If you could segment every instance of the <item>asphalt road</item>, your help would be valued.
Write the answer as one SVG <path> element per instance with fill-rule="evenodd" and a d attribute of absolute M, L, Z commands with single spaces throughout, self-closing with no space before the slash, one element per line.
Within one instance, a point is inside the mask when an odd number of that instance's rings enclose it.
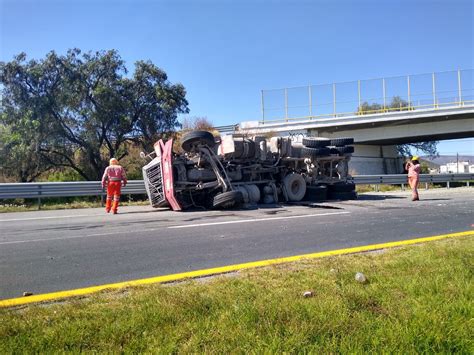
<path fill-rule="evenodd" d="M 150 207 L 123 207 L 118 215 L 110 215 L 99 209 L 66 210 L 0 214 L 0 299 L 19 297 L 25 291 L 37 294 L 189 271 L 252 261 L 324 251 L 470 230 L 474 228 L 474 188 L 458 188 L 421 191 L 421 202 L 410 202 L 408 192 L 361 195 L 360 200 L 320 204 L 316 207 L 298 206 L 286 206 L 238 211 L 175 212 L 154 210 Z"/>

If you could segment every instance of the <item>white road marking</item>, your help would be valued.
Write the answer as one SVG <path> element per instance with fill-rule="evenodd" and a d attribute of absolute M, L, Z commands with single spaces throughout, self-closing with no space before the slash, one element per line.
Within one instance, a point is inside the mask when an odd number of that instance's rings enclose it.
<path fill-rule="evenodd" d="M 190 228 L 206 226 L 223 225 L 228 224 L 247 223 L 265 221 L 279 220 L 290 219 L 304 218 L 313 217 L 344 214 L 348 214 L 351 212 L 345 211 L 343 212 L 334 212 L 330 213 L 312 214 L 307 215 L 289 216 L 273 217 L 263 218 L 259 218 L 242 220 L 238 220 L 218 222 L 213 222 L 196 224 L 188 225 L 171 226 L 167 229 L 173 229 Z"/>
<path fill-rule="evenodd" d="M 67 215 L 63 216 L 55 216 L 41 217 L 23 218 L 11 219 L 7 219 L 1 220 L 0 218 L 0 223 L 3 222 L 22 221 L 36 220 L 51 219 L 71 218 L 76 217 L 82 217 L 95 216 L 93 215 Z"/>
<path fill-rule="evenodd" d="M 189 228 L 203 226 L 208 226 L 230 224 L 255 222 L 262 221 L 266 221 L 290 219 L 305 218 L 322 216 L 346 214 L 351 213 L 345 211 L 343 212 L 336 212 L 315 214 L 291 216 L 272 217 L 264 218 L 258 218 L 252 219 L 217 222 L 203 223 L 199 224 L 171 226 L 167 227 L 168 229 Z M 124 234 L 130 233 L 131 231 L 114 231 L 114 232 L 99 233 L 84 235 L 68 236 L 48 238 L 41 238 L 37 239 L 23 240 L 0 242 L 0 245 L 6 245 L 27 243 L 47 241 L 51 241 L 75 239 L 84 238 L 106 236 Z M 154 228 L 139 230 L 134 230 L 133 233 L 150 232 L 157 231 L 163 228 L 161 225 L 159 228 Z"/>

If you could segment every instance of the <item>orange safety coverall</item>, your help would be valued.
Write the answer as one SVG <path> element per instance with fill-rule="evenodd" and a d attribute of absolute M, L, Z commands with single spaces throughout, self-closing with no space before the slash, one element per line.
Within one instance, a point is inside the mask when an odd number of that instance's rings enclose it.
<path fill-rule="evenodd" d="M 418 190 L 417 189 L 419 181 L 419 176 L 421 169 L 420 164 L 414 164 L 410 162 L 407 164 L 408 176 L 408 182 L 412 190 L 412 200 L 414 201 L 419 200 Z"/>
<path fill-rule="evenodd" d="M 125 170 L 122 166 L 118 165 L 111 165 L 106 168 L 102 178 L 102 186 L 104 189 L 107 185 L 107 193 L 106 204 L 105 209 L 108 214 L 111 209 L 114 214 L 117 214 L 120 199 L 121 189 L 122 186 L 125 187 L 127 183 L 126 175 Z"/>

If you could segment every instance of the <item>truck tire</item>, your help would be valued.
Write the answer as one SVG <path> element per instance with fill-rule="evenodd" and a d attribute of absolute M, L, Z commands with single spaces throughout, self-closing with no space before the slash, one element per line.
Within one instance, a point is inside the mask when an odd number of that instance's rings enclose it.
<path fill-rule="evenodd" d="M 235 190 L 233 191 L 229 191 L 221 193 L 215 196 L 213 200 L 213 207 L 216 208 L 230 208 L 242 203 L 243 201 L 243 195 L 241 191 L 237 191 Z"/>
<path fill-rule="evenodd" d="M 315 158 L 323 156 L 327 156 L 330 155 L 330 148 L 327 147 L 315 148 L 302 147 L 301 152 L 301 156 L 304 157 Z"/>
<path fill-rule="evenodd" d="M 355 185 L 356 184 L 352 183 L 339 182 L 331 185 L 328 185 L 328 191 L 331 192 L 350 192 L 355 191 Z"/>
<path fill-rule="evenodd" d="M 345 146 L 341 147 L 337 147 L 333 149 L 336 149 L 338 151 L 339 155 L 350 154 L 354 153 L 354 147 L 352 146 Z"/>
<path fill-rule="evenodd" d="M 306 193 L 304 199 L 306 201 L 323 201 L 327 199 L 327 193 L 328 191 L 326 186 L 320 185 L 318 186 L 307 186 L 306 191 Z"/>
<path fill-rule="evenodd" d="M 333 192 L 329 191 L 328 194 L 328 199 L 331 200 L 353 200 L 357 199 L 357 194 L 355 191 L 343 192 Z"/>
<path fill-rule="evenodd" d="M 354 143 L 354 139 L 352 138 L 345 137 L 343 138 L 335 138 L 330 140 L 330 144 L 328 144 L 332 146 L 341 147 L 347 145 L 353 144 Z"/>
<path fill-rule="evenodd" d="M 188 152 L 192 152 L 197 145 L 206 145 L 210 148 L 213 148 L 215 144 L 214 136 L 210 132 L 204 131 L 194 131 L 187 134 L 182 138 L 181 145 L 183 151 Z"/>
<path fill-rule="evenodd" d="M 330 139 L 321 137 L 307 137 L 303 138 L 303 145 L 306 147 L 315 148 L 319 148 L 326 147 L 330 145 Z"/>
<path fill-rule="evenodd" d="M 295 173 L 293 173 L 286 176 L 283 180 L 283 185 L 286 191 L 289 201 L 295 202 L 300 201 L 304 198 L 306 191 L 306 182 L 302 175 Z"/>

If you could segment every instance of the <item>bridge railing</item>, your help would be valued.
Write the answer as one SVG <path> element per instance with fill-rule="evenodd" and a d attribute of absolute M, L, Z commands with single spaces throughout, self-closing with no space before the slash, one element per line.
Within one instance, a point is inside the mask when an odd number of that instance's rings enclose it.
<path fill-rule="evenodd" d="M 299 120 L 315 120 L 323 118 L 355 116 L 371 114 L 380 114 L 398 111 L 407 111 L 469 106 L 474 104 L 474 70 L 470 69 L 412 75 L 316 85 L 266 90 L 261 90 L 261 123 L 272 123 Z"/>
<path fill-rule="evenodd" d="M 5 199 L 15 199 L 20 198 L 37 199 L 40 204 L 42 198 L 53 197 L 95 196 L 104 196 L 105 192 L 99 181 L 88 181 L 84 182 L 50 182 L 28 183 L 0 183 L 0 200 Z M 392 175 L 357 175 L 348 180 L 356 184 L 381 185 L 385 184 L 392 185 L 400 185 L 408 183 L 406 174 L 396 174 Z M 474 180 L 474 174 L 470 173 L 464 173 L 460 174 L 420 174 L 420 183 L 447 183 L 448 188 L 450 182 L 468 182 Z M 122 194 L 129 195 L 142 194 L 146 194 L 146 192 L 143 180 L 130 180 L 126 187 L 122 189 Z"/>

